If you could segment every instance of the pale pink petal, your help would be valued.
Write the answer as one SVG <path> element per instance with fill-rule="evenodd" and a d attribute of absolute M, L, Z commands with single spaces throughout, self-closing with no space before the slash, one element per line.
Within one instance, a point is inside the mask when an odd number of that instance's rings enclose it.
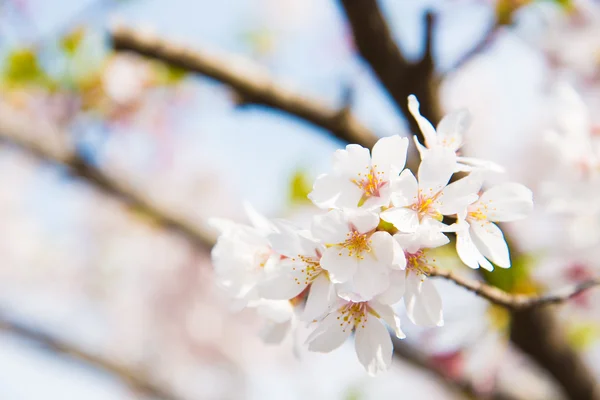
<path fill-rule="evenodd" d="M 288 258 L 281 261 L 267 271 L 264 277 L 258 286 L 259 293 L 264 299 L 281 300 L 288 300 L 294 298 L 306 288 L 310 282 L 308 274 L 306 272 L 306 264 L 299 260 L 293 260 Z"/>
<path fill-rule="evenodd" d="M 515 183 L 505 183 L 491 188 L 482 195 L 479 203 L 484 206 L 484 212 L 488 219 L 492 221 L 496 221 L 500 222 L 511 221 L 524 218 L 531 213 L 533 206 L 532 194 L 531 190 L 522 185 Z"/>
<path fill-rule="evenodd" d="M 483 183 L 483 175 L 475 172 L 468 176 L 452 183 L 444 188 L 437 200 L 436 207 L 443 215 L 451 215 L 465 212 L 467 206 L 475 202 L 479 198 L 478 193 Z"/>
<path fill-rule="evenodd" d="M 493 223 L 485 221 L 474 221 L 470 223 L 471 227 L 470 231 L 473 242 L 479 251 L 496 265 L 503 268 L 509 268 L 511 265 L 508 247 L 500 228 Z"/>
<path fill-rule="evenodd" d="M 381 219 L 394 225 L 394 227 L 400 231 L 405 232 L 414 232 L 418 229 L 419 225 L 419 216 L 417 212 L 411 209 L 402 207 L 394 207 L 383 211 L 380 215 Z"/>
<path fill-rule="evenodd" d="M 337 311 L 326 316 L 323 321 L 320 322 L 315 330 L 311 333 L 307 339 L 308 349 L 310 351 L 327 353 L 332 351 L 341 346 L 352 333 L 352 325 L 341 324 L 339 319 L 340 315 Z"/>
<path fill-rule="evenodd" d="M 365 265 L 365 262 L 361 262 L 353 278 L 353 283 L 354 289 L 361 299 L 366 300 L 370 300 L 375 296 L 384 292 L 390 286 L 389 274 L 389 270 L 385 270 L 369 268 L 372 265 Z"/>
<path fill-rule="evenodd" d="M 404 339 L 406 336 L 401 329 L 400 319 L 398 317 L 391 306 L 387 304 L 383 304 L 379 301 L 369 301 L 369 307 L 371 307 L 389 327 L 391 327 L 395 334 L 399 339 Z"/>
<path fill-rule="evenodd" d="M 395 256 L 393 238 L 388 232 L 382 231 L 377 231 L 370 236 L 369 243 L 371 250 L 369 254 L 380 266 L 386 269 L 391 267 Z M 365 255 L 364 261 L 368 261 L 369 257 Z"/>
<path fill-rule="evenodd" d="M 395 179 L 391 182 L 392 186 L 391 200 L 394 206 L 399 207 L 405 207 L 415 203 L 418 198 L 418 182 L 410 170 L 404 170 L 397 179 Z"/>
<path fill-rule="evenodd" d="M 443 189 L 449 181 L 454 172 L 456 163 L 456 154 L 451 150 L 440 147 L 427 151 L 421 162 L 418 172 L 419 190 L 422 195 L 428 197 L 433 196 Z"/>
<path fill-rule="evenodd" d="M 403 296 L 405 292 L 405 281 L 406 271 L 391 271 L 389 275 L 389 286 L 387 290 L 380 294 L 375 297 L 377 301 L 383 304 L 391 305 L 395 304 L 400 301 Z"/>
<path fill-rule="evenodd" d="M 372 164 L 376 171 L 383 172 L 384 181 L 390 179 L 390 173 L 399 174 L 404 168 L 406 160 L 408 145 L 408 139 L 395 135 L 394 136 L 386 137 L 379 139 L 372 149 Z"/>
<path fill-rule="evenodd" d="M 344 212 L 340 210 L 332 210 L 324 214 L 313 216 L 313 221 L 311 231 L 315 238 L 326 244 L 332 244 L 343 243 L 347 238 L 347 234 L 350 228 Z"/>
<path fill-rule="evenodd" d="M 370 171 L 371 163 L 370 153 L 368 149 L 356 144 L 351 144 L 346 146 L 346 150 L 337 150 L 334 155 L 333 169 L 336 175 L 346 178 L 355 179 L 359 176 L 358 173 L 363 174 Z"/>
<path fill-rule="evenodd" d="M 469 113 L 466 109 L 462 109 L 450 113 L 444 117 L 437 126 L 438 143 L 451 149 L 456 152 L 463 144 L 463 135 L 468 129 L 471 123 L 471 117 Z"/>
<path fill-rule="evenodd" d="M 358 325 L 356 329 L 355 342 L 355 347 L 358 358 L 365 368 L 370 376 L 374 376 L 380 373 L 388 370 L 391 365 L 393 348 L 390 336 L 384 325 L 374 315 L 368 315 L 363 323 Z"/>
<path fill-rule="evenodd" d="M 489 271 L 493 270 L 492 264 L 482 255 L 473 242 L 470 235 L 468 225 L 466 229 L 457 230 L 456 250 L 461 260 L 469 267 L 475 269 L 479 268 L 479 266 Z"/>
<path fill-rule="evenodd" d="M 378 215 L 372 212 L 367 211 L 363 211 L 348 210 L 346 213 L 349 224 L 353 227 L 360 233 L 365 233 L 369 232 L 373 230 L 377 227 L 379 223 L 379 219 Z M 348 230 L 346 228 L 346 233 Z"/>
<path fill-rule="evenodd" d="M 325 273 L 321 273 L 313 282 L 310 288 L 302 316 L 303 321 L 311 321 L 325 314 L 332 305 L 334 299 L 335 293 L 333 289 L 333 286 Z"/>
<path fill-rule="evenodd" d="M 421 326 L 442 326 L 443 322 L 442 305 L 440 296 L 434 286 L 425 276 L 410 272 L 407 277 L 406 288 L 406 292 L 404 297 L 405 305 L 409 319 L 415 324 Z"/>
<path fill-rule="evenodd" d="M 330 208 L 357 207 L 360 200 L 363 194 L 362 190 L 347 177 L 342 177 L 331 174 L 324 174 L 317 177 L 312 190 L 307 197 L 318 207 L 326 209 Z"/>
<path fill-rule="evenodd" d="M 437 135 L 435 129 L 431 123 L 425 118 L 420 114 L 420 105 L 417 99 L 413 94 L 408 97 L 408 107 L 410 112 L 415 119 L 420 129 L 423 134 L 427 147 L 431 147 L 437 145 Z"/>
<path fill-rule="evenodd" d="M 332 282 L 337 283 L 342 283 L 350 280 L 357 271 L 359 260 L 354 253 L 351 257 L 347 248 L 332 247 L 327 249 L 326 249 L 320 261 L 321 267 L 329 272 L 329 275 Z"/>

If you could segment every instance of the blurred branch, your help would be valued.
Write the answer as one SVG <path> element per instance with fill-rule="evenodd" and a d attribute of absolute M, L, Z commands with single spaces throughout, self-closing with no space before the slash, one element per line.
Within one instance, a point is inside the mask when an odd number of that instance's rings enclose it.
<path fill-rule="evenodd" d="M 597 278 L 584 281 L 578 284 L 572 285 L 554 293 L 539 296 L 535 296 L 515 294 L 508 293 L 494 286 L 489 285 L 483 282 L 474 280 L 459 276 L 448 270 L 433 270 L 428 274 L 433 277 L 441 277 L 451 281 L 458 285 L 495 304 L 506 308 L 512 311 L 520 311 L 536 307 L 554 304 L 560 304 L 595 286 L 600 286 L 600 278 Z"/>
<path fill-rule="evenodd" d="M 512 341 L 523 351 L 529 355 L 553 377 L 561 386 L 567 398 L 574 400 L 600 400 L 600 386 L 595 377 L 579 354 L 571 348 L 566 339 L 561 325 L 547 308 L 535 308 L 512 312 L 512 320 L 510 333 Z"/>
<path fill-rule="evenodd" d="M 259 67 L 247 60 L 231 56 L 222 56 L 218 57 L 196 49 L 192 49 L 148 34 L 124 27 L 115 27 L 111 32 L 114 48 L 118 50 L 127 50 L 168 63 L 168 64 L 207 76 L 230 86 L 236 92 L 242 104 L 258 104 L 274 108 L 300 118 L 325 129 L 343 141 L 350 143 L 357 143 L 369 148 L 376 142 L 377 136 L 360 123 L 347 109 L 335 110 L 318 100 L 301 95 L 276 83 Z"/>
<path fill-rule="evenodd" d="M 41 124 L 27 116 L 22 114 L 8 106 L 0 104 L 0 140 L 4 140 L 17 145 L 27 151 L 48 162 L 61 164 L 67 167 L 71 174 L 82 178 L 103 192 L 119 199 L 129 206 L 150 217 L 160 225 L 180 233 L 191 240 L 201 248 L 210 249 L 215 240 L 215 237 L 199 227 L 189 223 L 185 217 L 167 212 L 156 205 L 149 197 L 132 188 L 130 184 L 109 174 L 90 164 L 78 155 L 74 148 L 67 142 L 68 134 L 46 124 Z"/>
<path fill-rule="evenodd" d="M 59 353 L 78 360 L 119 377 L 136 391 L 155 398 L 166 400 L 180 400 L 181 398 L 172 393 L 165 388 L 157 385 L 150 380 L 143 374 L 95 354 L 89 353 L 60 339 L 21 323 L 11 320 L 7 316 L 0 313 L 0 330 L 7 332 L 37 343 L 53 352 Z"/>
<path fill-rule="evenodd" d="M 394 347 L 394 356 L 400 360 L 409 362 L 413 366 L 418 368 L 432 375 L 441 383 L 448 387 L 449 391 L 460 393 L 469 399 L 502 400 L 526 400 L 521 397 L 516 397 L 512 394 L 496 389 L 494 392 L 484 395 L 478 391 L 473 383 L 465 378 L 459 379 L 455 379 L 449 376 L 443 369 L 431 362 L 430 358 L 415 349 L 396 337 L 392 336 Z"/>
<path fill-rule="evenodd" d="M 353 34 L 355 43 L 362 58 L 366 61 L 395 102 L 398 109 L 406 118 L 413 133 L 418 135 L 420 142 L 424 140 L 416 122 L 410 116 L 407 101 L 408 95 L 413 94 L 419 98 L 423 115 L 434 123 L 438 122 L 442 116 L 436 99 L 439 85 L 439 81 L 435 75 L 435 69 L 433 57 L 433 40 L 435 25 L 435 15 L 431 13 L 425 14 L 424 47 L 425 51 L 421 60 L 414 62 L 409 62 L 396 44 L 391 31 L 378 5 L 376 0 L 339 0 L 349 21 Z"/>

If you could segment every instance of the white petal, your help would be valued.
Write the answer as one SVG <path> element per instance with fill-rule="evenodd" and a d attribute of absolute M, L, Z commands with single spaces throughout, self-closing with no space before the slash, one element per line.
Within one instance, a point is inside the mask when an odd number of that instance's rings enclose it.
<path fill-rule="evenodd" d="M 396 336 L 400 339 L 404 339 L 406 336 L 401 329 L 400 320 L 390 305 L 380 303 L 379 301 L 370 301 L 369 305 L 380 317 L 388 326 L 392 328 Z"/>
<path fill-rule="evenodd" d="M 397 240 L 393 240 L 394 257 L 393 259 L 391 268 L 394 270 L 405 270 L 406 266 L 406 256 L 404 252 L 404 250 L 400 244 Z"/>
<path fill-rule="evenodd" d="M 311 321 L 321 316 L 332 306 L 333 296 L 335 296 L 333 286 L 325 273 L 321 273 L 313 282 L 310 288 L 302 316 L 302 320 L 307 321 Z"/>
<path fill-rule="evenodd" d="M 346 146 L 346 150 L 337 150 L 334 155 L 334 160 L 333 164 L 334 172 L 338 175 L 350 178 L 357 178 L 359 173 L 369 172 L 371 164 L 371 159 L 369 150 L 357 144 L 351 144 Z"/>
<path fill-rule="evenodd" d="M 394 260 L 395 255 L 394 252 L 394 248 L 393 237 L 388 232 L 382 231 L 377 231 L 370 236 L 369 240 L 369 244 L 371 248 L 371 252 L 369 253 L 378 264 L 386 269 L 390 267 Z M 366 255 L 364 261 L 368 259 Z"/>
<path fill-rule="evenodd" d="M 532 211 L 533 207 L 532 193 L 531 190 L 522 185 L 515 183 L 506 183 L 491 188 L 482 195 L 479 203 L 486 206 L 486 215 L 489 220 L 498 222 L 511 221 L 524 218 Z"/>
<path fill-rule="evenodd" d="M 317 207 L 325 209 L 331 208 L 352 207 L 356 208 L 362 196 L 362 191 L 358 186 L 351 182 L 349 178 L 337 176 L 333 174 L 324 174 L 317 177 L 313 186 L 313 190 L 309 193 L 308 197 Z"/>
<path fill-rule="evenodd" d="M 279 300 L 288 300 L 294 298 L 304 290 L 310 282 L 306 273 L 306 264 L 300 260 L 295 261 L 288 259 L 284 259 L 266 272 L 264 278 L 258 286 L 260 296 L 266 299 Z"/>
<path fill-rule="evenodd" d="M 402 207 L 394 207 L 383 211 L 380 215 L 381 219 L 394 225 L 394 227 L 400 231 L 405 232 L 415 232 L 419 226 L 419 217 L 417 212 L 411 209 Z"/>
<path fill-rule="evenodd" d="M 445 215 L 451 215 L 463 212 L 467 207 L 478 199 L 478 193 L 483 183 L 483 176 L 479 173 L 475 172 L 445 187 L 437 200 L 437 207 L 440 212 Z"/>
<path fill-rule="evenodd" d="M 329 275 L 332 282 L 337 283 L 341 283 L 349 281 L 357 271 L 359 260 L 354 253 L 351 257 L 347 248 L 332 247 L 327 249 L 326 249 L 320 261 L 321 267 L 329 272 Z"/>
<path fill-rule="evenodd" d="M 344 212 L 340 210 L 332 210 L 324 214 L 314 216 L 311 231 L 314 237 L 318 239 L 323 243 L 328 244 L 332 244 L 343 243 L 346 239 L 350 228 Z"/>
<path fill-rule="evenodd" d="M 337 311 L 326 316 L 324 320 L 320 322 L 315 330 L 311 333 L 307 339 L 308 349 L 310 351 L 328 353 L 341 346 L 350 335 L 352 331 L 351 327 L 345 324 L 341 324 L 338 318 L 340 315 Z"/>
<path fill-rule="evenodd" d="M 410 320 L 415 324 L 421 326 L 442 326 L 443 322 L 442 305 L 440 296 L 434 286 L 425 276 L 410 272 L 407 277 L 406 288 L 406 293 L 404 297 L 407 314 Z"/>
<path fill-rule="evenodd" d="M 385 175 L 392 171 L 398 174 L 403 170 L 406 162 L 408 143 L 408 139 L 397 135 L 386 137 L 379 139 L 372 149 L 372 163 L 376 170 L 384 172 Z M 386 180 L 390 178 L 390 176 L 384 176 Z"/>
<path fill-rule="evenodd" d="M 369 268 L 371 266 L 363 262 L 360 262 L 357 271 L 353 278 L 353 283 L 354 289 L 361 299 L 366 300 L 370 300 L 375 296 L 384 292 L 390 286 L 389 275 L 389 270 L 385 270 Z"/>
<path fill-rule="evenodd" d="M 422 195 L 429 197 L 435 195 L 444 188 L 449 181 L 454 172 L 456 163 L 456 154 L 451 150 L 439 147 L 428 151 L 423 158 L 419 167 L 418 173 L 419 189 Z"/>
<path fill-rule="evenodd" d="M 420 114 L 420 105 L 417 99 L 413 94 L 408 97 L 408 107 L 410 112 L 417 122 L 422 133 L 424 137 L 426 146 L 430 148 L 437 144 L 437 137 L 435 129 L 431 123 L 425 118 Z"/>
<path fill-rule="evenodd" d="M 267 319 L 273 321 L 277 323 L 283 323 L 292 319 L 294 315 L 293 307 L 289 301 L 285 300 L 265 300 L 261 299 L 256 302 L 255 306 L 258 314 Z"/>
<path fill-rule="evenodd" d="M 437 127 L 438 142 L 456 152 L 462 145 L 463 139 L 463 135 L 468 129 L 471 123 L 471 117 L 469 113 L 466 109 L 462 109 L 453 112 L 445 116 L 440 122 Z"/>
<path fill-rule="evenodd" d="M 476 158 L 460 156 L 457 159 L 458 165 L 466 166 L 466 168 L 462 168 L 459 170 L 466 171 L 471 171 L 477 169 L 485 170 L 500 173 L 505 173 L 505 168 L 498 164 L 488 160 L 484 160 Z"/>
<path fill-rule="evenodd" d="M 415 203 L 418 198 L 418 182 L 410 170 L 404 170 L 397 179 L 395 179 L 391 182 L 392 188 L 391 200 L 394 206 L 399 207 L 404 207 Z"/>
<path fill-rule="evenodd" d="M 356 326 L 355 347 L 358 358 L 365 368 L 370 376 L 374 376 L 389 369 L 392 362 L 392 354 L 393 348 L 390 336 L 384 325 L 374 315 L 369 315 L 363 325 Z"/>
<path fill-rule="evenodd" d="M 379 219 L 378 215 L 372 212 L 364 211 L 359 211 L 349 210 L 346 211 L 347 215 L 348 223 L 356 229 L 360 233 L 365 233 L 369 232 L 373 230 L 377 227 L 379 223 Z"/>
<path fill-rule="evenodd" d="M 510 268 L 510 259 L 508 247 L 500 228 L 493 223 L 485 221 L 472 221 L 470 231 L 472 239 L 478 250 L 487 258 L 499 267 L 506 268 Z"/>
<path fill-rule="evenodd" d="M 272 232 L 274 228 L 270 221 L 256 210 L 249 202 L 244 202 L 243 205 L 246 213 L 253 226 L 261 232 L 265 234 Z"/>
<path fill-rule="evenodd" d="M 391 305 L 395 304 L 400 301 L 405 292 L 405 281 L 406 271 L 392 271 L 389 275 L 389 286 L 387 290 L 375 297 L 377 301 L 383 304 Z"/>
<path fill-rule="evenodd" d="M 456 250 L 461 260 L 468 266 L 473 269 L 477 269 L 481 264 L 481 267 L 489 271 L 493 270 L 492 264 L 482 255 L 473 242 L 470 235 L 468 225 L 466 229 L 457 230 Z M 466 222 L 462 222 L 463 224 L 467 224 Z"/>

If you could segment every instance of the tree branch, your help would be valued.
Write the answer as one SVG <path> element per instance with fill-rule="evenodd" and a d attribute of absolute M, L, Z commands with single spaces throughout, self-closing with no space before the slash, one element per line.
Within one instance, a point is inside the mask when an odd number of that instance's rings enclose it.
<path fill-rule="evenodd" d="M 430 276 L 435 277 L 440 277 L 451 281 L 458 285 L 495 304 L 513 311 L 521 311 L 537 307 L 553 304 L 560 304 L 595 286 L 600 286 L 600 278 L 591 279 L 565 288 L 555 293 L 539 296 L 533 296 L 514 294 L 508 293 L 494 286 L 489 285 L 483 282 L 474 280 L 459 276 L 448 270 L 436 270 L 430 271 Z"/>
<path fill-rule="evenodd" d="M 6 105 L 0 104 L 0 138 L 18 146 L 47 162 L 61 164 L 67 167 L 71 174 L 84 179 L 103 192 L 119 199 L 129 206 L 149 216 L 159 224 L 181 234 L 195 243 L 198 247 L 209 250 L 214 242 L 216 237 L 196 225 L 190 224 L 184 216 L 162 210 L 146 196 L 131 188 L 131 186 L 122 180 L 112 176 L 93 166 L 80 157 L 72 146 L 64 141 L 69 135 L 65 132 L 61 132 L 48 125 L 42 125 Z"/>
<path fill-rule="evenodd" d="M 435 124 L 441 119 L 441 111 L 436 100 L 439 85 L 439 81 L 435 76 L 435 68 L 433 60 L 433 34 L 435 22 L 435 16 L 431 13 L 425 14 L 424 54 L 421 60 L 411 63 L 404 56 L 396 44 L 391 31 L 378 5 L 376 0 L 340 0 L 351 27 L 356 45 L 361 56 L 369 65 L 392 98 L 400 112 L 404 115 L 413 133 L 423 142 L 422 135 L 415 121 L 411 118 L 406 98 L 411 94 L 417 95 L 421 103 L 421 111 L 423 115 Z"/>
<path fill-rule="evenodd" d="M 345 109 L 335 110 L 318 100 L 300 95 L 276 83 L 259 67 L 247 60 L 231 56 L 218 57 L 196 49 L 192 49 L 154 36 L 123 27 L 117 27 L 111 30 L 113 45 L 116 50 L 127 50 L 212 78 L 229 86 L 236 92 L 244 104 L 257 104 L 274 108 L 307 121 L 329 131 L 336 137 L 348 143 L 357 143 L 369 148 L 374 145 L 378 137 L 362 124 Z"/>
<path fill-rule="evenodd" d="M 165 388 L 156 384 L 143 374 L 98 355 L 93 354 L 72 345 L 60 339 L 21 323 L 15 321 L 0 313 L 0 330 L 10 333 L 37 343 L 51 351 L 62 354 L 90 365 L 119 377 L 136 391 L 141 392 L 154 398 L 166 400 L 180 400 L 181 398 L 172 393 Z"/>

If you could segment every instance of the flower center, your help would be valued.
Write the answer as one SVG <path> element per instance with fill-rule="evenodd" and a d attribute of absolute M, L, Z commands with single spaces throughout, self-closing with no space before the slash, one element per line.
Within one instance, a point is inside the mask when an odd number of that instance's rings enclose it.
<path fill-rule="evenodd" d="M 303 283 L 303 284 L 307 285 L 310 283 L 312 283 L 323 270 L 320 265 L 320 259 L 316 257 L 305 256 L 303 255 L 299 255 L 295 258 L 292 258 L 292 261 L 300 260 L 304 265 L 303 267 L 293 267 L 294 271 L 301 268 L 301 273 L 303 273 L 303 278 L 294 277 L 295 282 L 299 285 Z"/>
<path fill-rule="evenodd" d="M 438 193 L 431 197 L 425 196 L 419 191 L 419 194 L 416 202 L 411 205 L 410 208 L 418 213 L 419 219 L 420 220 L 427 216 L 441 221 L 443 219 L 443 215 L 434 207 L 434 203 L 440 193 Z"/>
<path fill-rule="evenodd" d="M 338 311 L 340 314 L 337 318 L 340 322 L 340 326 L 343 327 L 344 333 L 348 328 L 352 330 L 357 327 L 360 326 L 364 328 L 364 325 L 367 319 L 368 306 L 366 302 L 362 302 L 358 303 L 349 303 L 341 307 Z"/>
<path fill-rule="evenodd" d="M 388 182 L 382 180 L 382 176 L 383 172 L 379 171 L 380 172 L 376 171 L 376 165 L 370 167 L 368 174 L 358 173 L 359 179 L 352 179 L 351 181 L 362 190 L 363 194 L 358 204 L 359 207 L 363 205 L 369 198 L 374 197 L 380 197 L 380 189 L 384 187 Z"/>
<path fill-rule="evenodd" d="M 356 229 L 352 229 L 351 231 L 347 233 L 347 237 L 346 241 L 340 244 L 341 247 L 348 249 L 348 256 L 354 256 L 360 259 L 364 259 L 363 252 L 371 252 L 371 246 L 370 233 L 366 233 L 360 234 Z M 339 256 L 343 255 L 340 251 Z"/>
<path fill-rule="evenodd" d="M 424 250 L 419 250 L 415 253 L 405 252 L 405 256 L 407 261 L 407 271 L 409 270 L 414 272 L 420 275 L 429 275 L 431 270 L 433 267 L 430 262 L 426 255 Z"/>

